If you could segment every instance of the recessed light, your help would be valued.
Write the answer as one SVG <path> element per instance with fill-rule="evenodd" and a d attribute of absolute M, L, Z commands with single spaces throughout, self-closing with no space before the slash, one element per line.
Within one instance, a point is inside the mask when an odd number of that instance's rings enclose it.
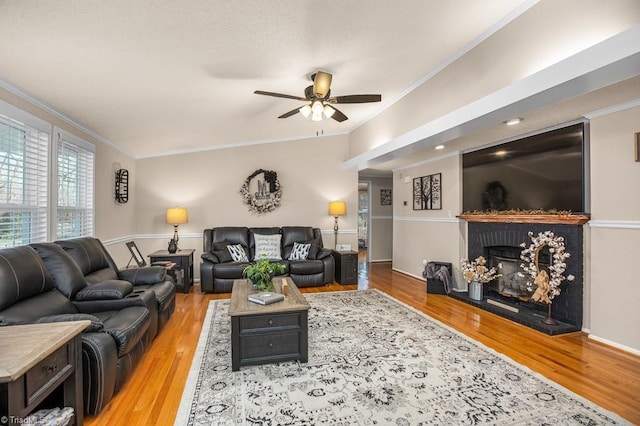
<path fill-rule="evenodd" d="M 495 155 L 501 157 L 507 155 L 507 151 L 503 150 L 501 150 L 496 152 L 495 151 Z"/>
<path fill-rule="evenodd" d="M 434 147 L 436 148 L 434 149 L 439 150 L 444 149 L 445 146 L 443 145 L 438 145 Z"/>
<path fill-rule="evenodd" d="M 504 124 L 508 125 L 509 126 L 515 125 L 520 123 L 523 119 L 518 117 L 517 118 L 513 118 L 504 122 Z"/>

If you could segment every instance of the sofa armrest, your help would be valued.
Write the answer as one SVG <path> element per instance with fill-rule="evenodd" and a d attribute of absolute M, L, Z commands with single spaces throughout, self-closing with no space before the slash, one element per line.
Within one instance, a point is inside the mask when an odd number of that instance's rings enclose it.
<path fill-rule="evenodd" d="M 318 259 L 321 259 L 324 265 L 324 271 L 323 278 L 324 284 L 329 284 L 334 281 L 335 269 L 335 263 L 334 258 L 331 254 L 331 250 L 327 249 L 321 249 L 318 255 Z M 330 254 L 327 256 L 325 256 L 324 252 L 328 252 Z"/>
<path fill-rule="evenodd" d="M 77 301 L 111 300 L 118 299 L 122 299 L 133 292 L 133 286 L 129 282 L 121 280 L 108 280 L 102 282 L 90 285 L 86 287 L 77 293 L 75 299 Z"/>
<path fill-rule="evenodd" d="M 49 323 L 89 320 L 92 323 L 83 332 L 95 332 L 103 330 L 104 324 L 98 318 L 93 315 L 81 313 L 76 314 L 63 314 L 53 315 L 42 317 L 33 322 L 36 324 Z"/>
<path fill-rule="evenodd" d="M 201 255 L 201 259 L 215 264 L 220 263 L 218 256 L 211 252 L 206 252 Z"/>
<path fill-rule="evenodd" d="M 326 248 L 320 248 L 316 257 L 317 260 L 321 260 L 323 259 L 331 256 L 331 250 Z"/>
<path fill-rule="evenodd" d="M 119 278 L 129 282 L 133 285 L 150 285 L 165 281 L 166 276 L 166 268 L 159 266 L 148 266 L 150 267 L 145 267 L 130 269 L 124 269 L 119 272 Z"/>
<path fill-rule="evenodd" d="M 88 415 L 96 415 L 102 411 L 112 398 L 115 390 L 118 360 L 116 342 L 111 336 L 103 332 L 91 332 L 81 334 L 82 348 L 82 355 L 83 361 L 82 365 L 84 405 L 84 412 Z"/>

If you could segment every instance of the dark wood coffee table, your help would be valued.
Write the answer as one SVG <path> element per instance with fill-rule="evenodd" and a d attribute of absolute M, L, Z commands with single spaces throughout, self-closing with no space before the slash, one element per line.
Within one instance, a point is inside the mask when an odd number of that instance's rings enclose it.
<path fill-rule="evenodd" d="M 234 281 L 229 311 L 232 327 L 232 371 L 238 371 L 241 366 L 295 360 L 308 361 L 308 316 L 309 304 L 290 278 L 275 278 L 274 283 L 277 291 L 281 293 L 282 283 L 286 282 L 288 289 L 285 300 L 268 305 L 260 305 L 247 300 L 248 295 L 257 292 L 247 280 L 238 280 Z"/>

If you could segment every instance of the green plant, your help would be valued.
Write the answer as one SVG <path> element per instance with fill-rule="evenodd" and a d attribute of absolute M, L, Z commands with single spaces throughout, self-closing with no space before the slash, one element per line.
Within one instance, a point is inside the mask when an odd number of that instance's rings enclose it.
<path fill-rule="evenodd" d="M 243 276 L 251 281 L 259 290 L 264 291 L 270 290 L 273 288 L 271 280 L 275 275 L 284 273 L 285 269 L 285 265 L 278 263 L 271 263 L 267 258 L 263 258 L 246 267 L 243 271 Z"/>

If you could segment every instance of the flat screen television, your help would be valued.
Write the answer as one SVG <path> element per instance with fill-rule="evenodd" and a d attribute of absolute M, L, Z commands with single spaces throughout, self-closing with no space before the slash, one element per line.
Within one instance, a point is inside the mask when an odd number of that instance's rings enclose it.
<path fill-rule="evenodd" d="M 587 151 L 584 122 L 537 134 L 487 148 L 463 154 L 463 211 L 509 210 L 513 209 L 532 210 L 557 210 L 577 212 L 586 212 L 586 172 Z"/>

